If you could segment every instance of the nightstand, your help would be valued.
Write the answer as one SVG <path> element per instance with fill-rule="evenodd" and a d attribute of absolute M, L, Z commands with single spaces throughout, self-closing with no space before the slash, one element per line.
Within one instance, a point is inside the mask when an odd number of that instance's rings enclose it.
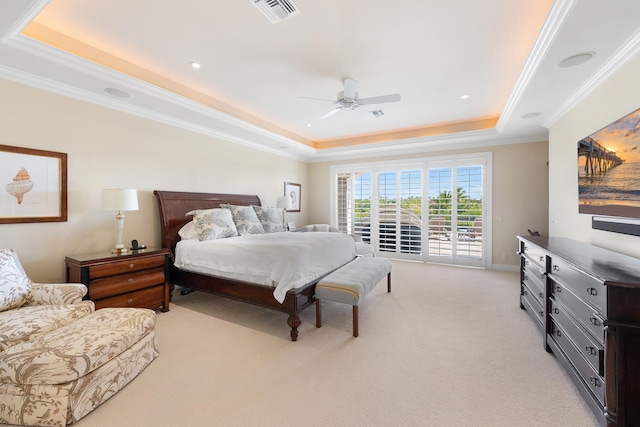
<path fill-rule="evenodd" d="M 169 311 L 169 286 L 168 282 L 169 254 L 168 249 L 155 249 L 151 248 L 117 255 L 109 252 L 69 256 L 65 258 L 67 273 L 67 282 L 84 283 L 88 289 L 87 298 L 95 302 L 96 309 L 108 307 L 130 307 L 153 308 L 162 307 L 163 312 Z"/>

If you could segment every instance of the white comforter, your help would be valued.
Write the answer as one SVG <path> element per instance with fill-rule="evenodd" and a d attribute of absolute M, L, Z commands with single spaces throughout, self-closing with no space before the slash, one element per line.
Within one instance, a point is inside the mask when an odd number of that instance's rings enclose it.
<path fill-rule="evenodd" d="M 335 232 L 282 232 L 241 236 L 201 242 L 197 240 L 184 240 L 177 243 L 175 266 L 181 269 L 198 273 L 246 281 L 253 283 L 275 287 L 273 294 L 276 300 L 282 303 L 288 290 L 303 286 L 352 260 L 355 255 L 355 245 L 353 239 L 347 234 Z"/>

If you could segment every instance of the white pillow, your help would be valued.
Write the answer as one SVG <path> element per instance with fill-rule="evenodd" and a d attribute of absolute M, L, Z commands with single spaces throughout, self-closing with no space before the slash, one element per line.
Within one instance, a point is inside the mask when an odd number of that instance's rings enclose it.
<path fill-rule="evenodd" d="M 14 249 L 2 249 L 0 252 L 0 312 L 8 310 L 22 306 L 26 301 L 31 291 L 31 281 L 26 274 Z"/>
<path fill-rule="evenodd" d="M 202 241 L 218 239 L 236 236 L 238 235 L 230 210 L 221 208 L 213 208 L 215 209 L 202 210 L 195 214 L 193 220 L 197 231 L 199 235 L 199 240 Z"/>
<path fill-rule="evenodd" d="M 220 207 L 230 209 L 237 232 L 240 236 L 252 234 L 264 234 L 265 231 L 253 208 L 250 206 L 242 206 L 223 204 Z"/>
<path fill-rule="evenodd" d="M 178 232 L 179 235 L 182 240 L 197 239 L 199 239 L 200 235 L 193 220 L 183 226 Z"/>
<path fill-rule="evenodd" d="M 252 207 L 256 213 L 256 214 L 266 233 L 277 232 L 281 232 L 285 231 L 283 224 L 283 218 L 282 209 L 271 207 L 264 207 L 252 205 Z"/>

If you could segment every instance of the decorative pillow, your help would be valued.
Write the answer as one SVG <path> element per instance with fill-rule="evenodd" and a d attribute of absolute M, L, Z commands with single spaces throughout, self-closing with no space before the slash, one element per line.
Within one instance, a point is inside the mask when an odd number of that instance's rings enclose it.
<path fill-rule="evenodd" d="M 253 205 L 252 206 L 256 214 L 266 233 L 277 232 L 281 232 L 285 231 L 283 224 L 283 214 L 282 209 L 271 207 L 264 207 Z"/>
<path fill-rule="evenodd" d="M 231 213 L 230 209 L 214 208 L 215 209 L 202 210 L 195 214 L 193 219 L 200 241 L 212 240 L 236 236 L 238 235 Z"/>
<path fill-rule="evenodd" d="M 190 221 L 182 227 L 181 228 L 178 232 L 178 233 L 182 240 L 197 239 L 199 239 L 200 235 L 198 231 L 194 222 L 195 221 Z"/>
<path fill-rule="evenodd" d="M 22 306 L 26 302 L 31 290 L 31 281 L 26 274 L 14 249 L 2 249 L 0 252 L 0 312 L 8 310 Z"/>
<path fill-rule="evenodd" d="M 221 207 L 230 209 L 239 236 L 251 234 L 264 234 L 265 231 L 253 208 L 250 206 L 240 206 L 236 205 L 222 204 Z"/>

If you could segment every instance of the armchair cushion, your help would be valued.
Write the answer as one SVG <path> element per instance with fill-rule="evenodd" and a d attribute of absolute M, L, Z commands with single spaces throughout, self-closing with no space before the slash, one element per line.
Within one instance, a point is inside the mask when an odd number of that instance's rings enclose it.
<path fill-rule="evenodd" d="M 48 284 L 32 283 L 31 288 L 31 292 L 26 299 L 25 306 L 44 305 L 60 305 L 77 304 L 81 302 L 83 297 L 86 295 L 88 290 L 84 284 L 78 283 Z"/>
<path fill-rule="evenodd" d="M 0 354 L 10 347 L 18 343 L 34 339 L 53 330 L 69 324 L 94 312 L 94 302 L 87 300 L 77 304 L 59 305 L 42 305 L 28 306 L 0 313 Z"/>
<path fill-rule="evenodd" d="M 14 249 L 2 249 L 0 252 L 0 313 L 21 306 L 25 303 L 31 289 L 31 281 L 26 274 Z"/>

